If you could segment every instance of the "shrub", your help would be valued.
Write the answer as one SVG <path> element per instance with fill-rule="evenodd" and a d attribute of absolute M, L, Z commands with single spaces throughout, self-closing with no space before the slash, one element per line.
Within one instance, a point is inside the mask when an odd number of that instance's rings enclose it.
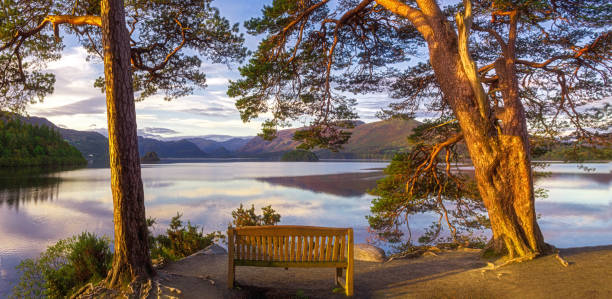
<path fill-rule="evenodd" d="M 94 283 L 104 279 L 111 267 L 112 261 L 112 253 L 109 246 L 110 240 L 106 237 L 99 237 L 87 231 L 77 236 L 61 240 L 51 246 L 36 259 L 27 259 L 21 262 L 17 268 L 21 275 L 19 282 L 15 287 L 11 298 L 37 298 L 44 297 L 57 298 L 69 296 L 87 283 Z"/>
<path fill-rule="evenodd" d="M 161 259 L 174 261 L 185 257 L 207 247 L 217 241 L 226 237 L 218 231 L 207 234 L 203 234 L 203 229 L 196 225 L 192 225 L 189 220 L 186 225 L 181 219 L 182 215 L 178 213 L 171 220 L 169 227 L 166 232 L 166 235 L 160 235 L 155 238 L 150 230 L 149 233 L 149 239 L 152 259 Z M 151 227 L 156 223 L 156 219 L 147 219 L 148 226 Z"/>
<path fill-rule="evenodd" d="M 281 215 L 276 212 L 270 205 L 262 208 L 263 215 L 259 215 L 255 214 L 255 210 L 254 205 L 249 209 L 244 209 L 242 202 L 239 208 L 233 211 L 232 212 L 233 223 L 236 227 L 247 226 L 275 225 L 280 222 Z"/>

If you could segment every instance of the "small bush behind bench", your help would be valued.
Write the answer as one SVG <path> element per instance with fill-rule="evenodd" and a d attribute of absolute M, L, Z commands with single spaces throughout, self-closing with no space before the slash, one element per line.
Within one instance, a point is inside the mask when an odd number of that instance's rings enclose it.
<path fill-rule="evenodd" d="M 282 267 L 288 268 L 293 267 L 321 267 L 336 268 L 335 281 L 336 285 L 342 286 L 340 279 L 342 273 L 342 269 L 346 269 L 346 281 L 343 287 L 347 296 L 353 296 L 353 273 L 354 269 L 353 246 L 353 228 L 336 228 L 305 226 L 247 226 L 249 227 L 228 228 L 228 288 L 234 288 L 235 266 Z"/>

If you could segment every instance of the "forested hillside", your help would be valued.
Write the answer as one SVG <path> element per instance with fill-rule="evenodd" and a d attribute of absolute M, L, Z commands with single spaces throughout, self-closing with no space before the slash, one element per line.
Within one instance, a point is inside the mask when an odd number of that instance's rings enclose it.
<path fill-rule="evenodd" d="M 13 120 L 0 120 L 0 166 L 47 166 L 70 165 L 77 165 L 86 164 L 86 161 L 78 150 L 63 140 L 60 133 L 45 125 L 34 125 L 25 123 L 18 119 Z"/>

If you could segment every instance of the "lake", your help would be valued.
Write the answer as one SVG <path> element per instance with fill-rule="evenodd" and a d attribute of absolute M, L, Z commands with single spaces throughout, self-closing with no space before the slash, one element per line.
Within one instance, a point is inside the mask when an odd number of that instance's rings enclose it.
<path fill-rule="evenodd" d="M 282 215 L 281 224 L 290 224 L 347 227 L 354 227 L 356 243 L 365 242 L 368 238 L 366 217 L 372 197 L 366 193 L 382 175 L 381 170 L 388 164 L 384 162 L 323 162 L 311 163 L 289 162 L 217 162 L 206 163 L 180 163 L 144 165 L 142 170 L 147 216 L 158 219 L 155 232 L 163 232 L 170 219 L 178 212 L 183 213 L 183 218 L 203 227 L 205 231 L 225 230 L 231 220 L 231 212 L 242 203 L 248 206 L 254 204 L 257 210 L 269 204 Z M 17 279 L 15 269 L 21 259 L 36 256 L 55 241 L 86 231 L 113 236 L 112 201 L 110 189 L 110 170 L 102 168 L 87 168 L 43 174 L 37 174 L 27 170 L 0 171 L 0 298 L 6 297 Z M 539 222 L 547 242 L 560 248 L 612 244 L 612 163 L 584 164 L 594 170 L 586 173 L 574 164 L 551 164 L 547 169 L 552 175 L 538 179 L 537 186 L 548 189 L 548 198 L 537 200 L 536 209 L 540 217 Z M 417 233 L 434 220 L 429 214 L 411 217 L 411 226 Z"/>

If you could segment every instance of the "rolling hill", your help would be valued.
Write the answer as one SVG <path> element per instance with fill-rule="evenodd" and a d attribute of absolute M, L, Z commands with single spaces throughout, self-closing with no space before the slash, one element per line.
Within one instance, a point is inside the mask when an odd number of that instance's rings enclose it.
<path fill-rule="evenodd" d="M 413 129 L 420 124 L 417 120 L 405 120 L 393 119 L 389 120 L 359 124 L 352 131 L 352 135 L 347 144 L 339 152 L 335 153 L 328 150 L 315 150 L 316 154 L 321 158 L 389 158 L 396 152 L 408 147 L 407 137 L 411 134 Z M 243 155 L 264 156 L 270 156 L 274 154 L 280 155 L 287 151 L 294 150 L 300 143 L 292 139 L 294 132 L 298 129 L 288 129 L 279 131 L 276 138 L 271 141 L 266 141 L 259 137 L 255 137 L 248 142 L 238 153 Z"/>

